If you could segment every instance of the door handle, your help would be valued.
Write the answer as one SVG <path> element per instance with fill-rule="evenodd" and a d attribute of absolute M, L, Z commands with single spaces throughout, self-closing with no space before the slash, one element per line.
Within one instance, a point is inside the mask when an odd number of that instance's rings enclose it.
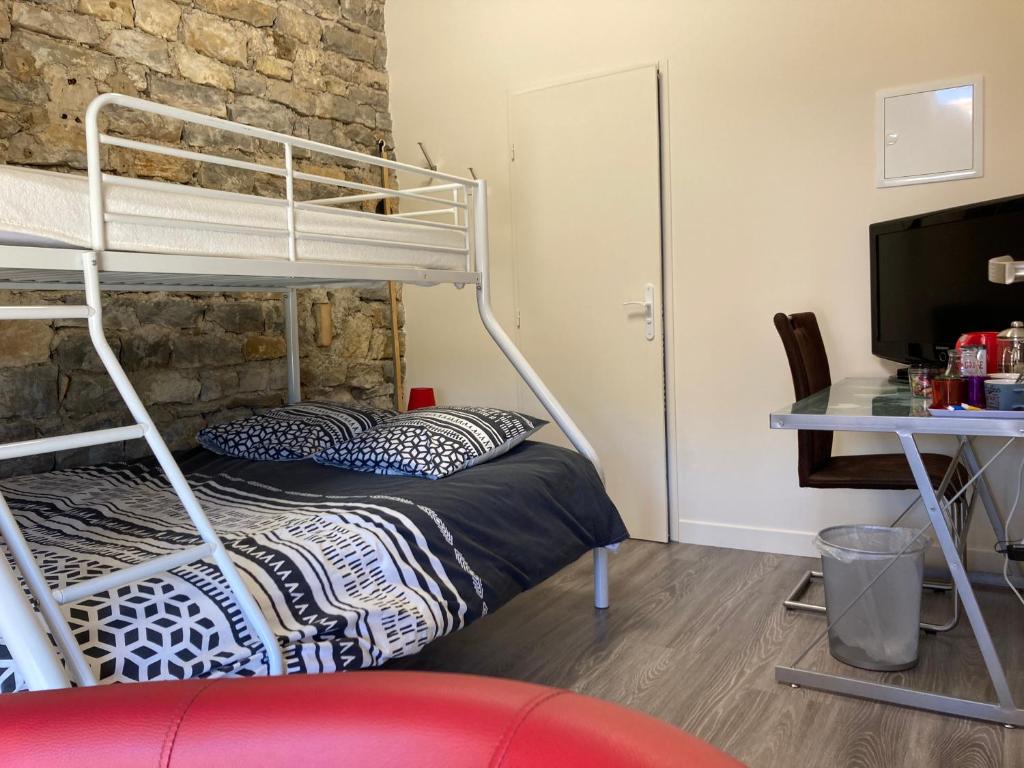
<path fill-rule="evenodd" d="M 644 287 L 644 298 L 640 300 L 623 301 L 623 306 L 640 306 L 645 322 L 645 337 L 649 342 L 655 339 L 654 314 L 654 287 L 652 283 L 646 283 Z"/>

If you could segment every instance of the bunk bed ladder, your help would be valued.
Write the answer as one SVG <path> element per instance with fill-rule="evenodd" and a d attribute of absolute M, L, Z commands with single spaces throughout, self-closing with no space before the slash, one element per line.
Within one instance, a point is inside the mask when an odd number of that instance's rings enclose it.
<path fill-rule="evenodd" d="M 86 319 L 94 347 L 136 422 L 132 425 L 55 437 L 49 437 L 0 445 L 0 460 L 137 439 L 145 439 L 202 539 L 201 544 L 56 590 L 50 589 L 5 499 L 0 494 L 0 531 L 35 601 L 44 623 L 64 657 L 68 670 L 79 685 L 95 685 L 96 679 L 59 607 L 205 558 L 212 559 L 222 573 L 240 609 L 264 647 L 270 674 L 282 674 L 283 662 L 278 642 L 177 464 L 106 340 L 102 325 L 102 306 L 96 253 L 83 253 L 83 264 L 86 304 L 78 306 L 61 305 L 0 307 L 0 319 Z M 13 610 L 0 620 L 5 641 L 31 689 L 65 687 L 69 682 L 31 611 Z M 24 596 L 6 562 L 0 562 L 0 598 L 5 606 L 24 602 Z"/>

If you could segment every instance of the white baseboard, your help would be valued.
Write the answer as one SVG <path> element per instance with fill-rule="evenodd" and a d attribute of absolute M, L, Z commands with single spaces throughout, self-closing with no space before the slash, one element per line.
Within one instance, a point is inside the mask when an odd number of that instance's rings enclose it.
<path fill-rule="evenodd" d="M 682 518 L 679 522 L 679 541 L 686 543 L 787 555 L 815 557 L 819 554 L 813 543 L 818 532 L 728 524 Z M 990 548 L 978 547 L 969 547 L 967 551 L 968 570 L 1002 574 L 1003 557 Z M 933 558 L 929 557 L 928 563 L 933 563 Z M 937 562 L 942 563 L 940 555 Z"/>
<path fill-rule="evenodd" d="M 711 546 L 790 555 L 817 557 L 818 553 L 813 544 L 817 532 L 802 531 L 785 529 L 736 525 L 681 518 L 679 522 L 679 538 L 680 542 Z"/>

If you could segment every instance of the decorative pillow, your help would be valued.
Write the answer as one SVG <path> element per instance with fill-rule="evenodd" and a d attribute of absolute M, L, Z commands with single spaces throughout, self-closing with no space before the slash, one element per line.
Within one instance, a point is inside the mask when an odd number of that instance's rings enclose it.
<path fill-rule="evenodd" d="M 263 414 L 205 428 L 196 435 L 199 443 L 206 448 L 220 454 L 253 460 L 285 461 L 306 459 L 334 444 L 339 444 L 394 417 L 396 412 L 366 406 L 312 401 L 269 410 Z"/>
<path fill-rule="evenodd" d="M 546 421 L 514 412 L 484 407 L 433 407 L 400 414 L 381 425 L 356 436 L 347 442 L 334 444 L 313 457 L 318 463 L 349 469 L 385 474 L 411 475 L 437 479 L 496 457 L 516 446 L 544 425 Z"/>

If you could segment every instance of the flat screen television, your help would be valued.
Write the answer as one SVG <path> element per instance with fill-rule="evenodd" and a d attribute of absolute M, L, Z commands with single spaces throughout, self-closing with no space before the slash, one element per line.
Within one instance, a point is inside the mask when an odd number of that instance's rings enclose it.
<path fill-rule="evenodd" d="M 1024 284 L 1004 285 L 988 282 L 988 259 L 1007 254 L 1024 261 L 1024 194 L 875 224 L 869 226 L 872 323 L 872 354 L 900 363 L 945 363 L 947 350 L 954 346 L 960 334 L 971 331 L 1001 331 L 1014 320 L 1024 320 Z"/>

